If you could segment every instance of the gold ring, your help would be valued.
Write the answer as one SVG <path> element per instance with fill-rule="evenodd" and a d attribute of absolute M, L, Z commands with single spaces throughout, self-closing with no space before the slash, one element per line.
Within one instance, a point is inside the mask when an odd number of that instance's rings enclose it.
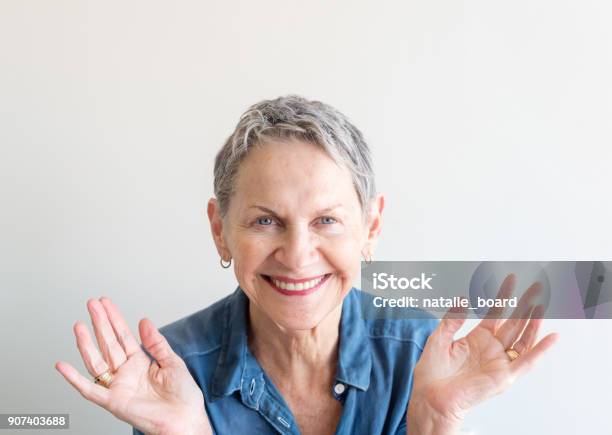
<path fill-rule="evenodd" d="M 95 384 L 99 384 L 106 388 L 109 388 L 113 379 L 113 378 L 109 370 L 108 370 L 96 377 L 94 379 Z"/>
<path fill-rule="evenodd" d="M 513 361 L 519 357 L 521 355 L 514 349 L 510 348 L 505 350 L 506 354 L 507 354 L 511 361 Z"/>

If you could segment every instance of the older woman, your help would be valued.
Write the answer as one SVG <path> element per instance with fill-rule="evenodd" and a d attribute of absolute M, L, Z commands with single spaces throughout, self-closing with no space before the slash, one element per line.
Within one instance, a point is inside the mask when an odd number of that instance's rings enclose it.
<path fill-rule="evenodd" d="M 236 128 L 216 157 L 214 175 L 215 197 L 208 202 L 208 217 L 222 268 L 233 267 L 238 283 L 237 289 L 225 298 L 158 331 L 147 318 L 139 323 L 140 346 L 115 305 L 108 298 L 87 301 L 99 349 L 95 346 L 86 326 L 78 322 L 74 327 L 78 348 L 95 383 L 82 376 L 71 365 L 59 361 L 55 367 L 82 395 L 135 427 L 135 433 L 170 434 L 265 434 L 278 432 L 285 434 L 455 434 L 468 408 L 504 389 L 529 369 L 554 342 L 554 333 L 535 343 L 541 319 L 531 318 L 500 321 L 488 317 L 461 340 L 452 339 L 465 317 L 448 314 L 438 325 L 433 319 L 367 320 L 361 316 L 359 291 L 351 286 L 359 273 L 361 257 L 370 260 L 381 230 L 384 198 L 375 191 L 370 152 L 359 130 L 332 106 L 294 96 L 256 103 L 241 118 Z M 509 274 L 500 291 L 506 296 L 512 292 L 516 278 Z"/>

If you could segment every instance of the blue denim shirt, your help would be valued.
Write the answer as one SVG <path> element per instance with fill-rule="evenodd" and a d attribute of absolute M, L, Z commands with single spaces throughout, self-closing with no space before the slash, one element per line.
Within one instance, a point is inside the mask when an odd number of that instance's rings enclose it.
<path fill-rule="evenodd" d="M 247 343 L 248 325 L 248 299 L 239 286 L 234 293 L 206 308 L 160 329 L 176 353 L 181 357 L 204 394 L 206 412 L 216 434 L 300 434 L 299 428 L 285 400 L 250 351 Z M 330 386 L 330 394 L 342 404 L 342 414 L 336 431 L 337 435 L 406 434 L 406 412 L 412 384 L 413 370 L 428 337 L 438 323 L 438 319 L 428 318 L 399 319 L 383 318 L 366 320 L 360 310 L 366 294 L 353 287 L 343 301 L 340 329 L 338 360 L 334 384 Z M 135 428 L 133 434 L 142 434 Z"/>

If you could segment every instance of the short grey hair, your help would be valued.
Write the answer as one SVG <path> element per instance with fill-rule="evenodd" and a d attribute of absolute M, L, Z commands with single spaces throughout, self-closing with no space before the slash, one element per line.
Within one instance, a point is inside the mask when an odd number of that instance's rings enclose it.
<path fill-rule="evenodd" d="M 226 215 L 234 190 L 236 178 L 240 164 L 255 146 L 263 144 L 268 140 L 290 141 L 295 139 L 315 144 L 325 151 L 336 163 L 349 169 L 360 202 L 363 219 L 367 216 L 368 207 L 376 192 L 372 161 L 370 150 L 360 131 L 341 112 L 329 105 L 318 101 L 312 101 L 296 95 L 287 95 L 271 100 L 263 100 L 249 107 L 241 117 L 235 129 L 216 156 L 214 167 L 214 190 L 222 218 Z"/>

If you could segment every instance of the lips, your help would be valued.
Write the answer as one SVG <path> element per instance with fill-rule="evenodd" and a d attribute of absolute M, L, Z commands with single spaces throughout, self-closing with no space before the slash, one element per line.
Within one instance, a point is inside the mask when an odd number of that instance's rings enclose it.
<path fill-rule="evenodd" d="M 288 296 L 303 296 L 308 295 L 316 291 L 328 280 L 332 273 L 318 276 L 318 277 L 298 279 L 291 279 L 282 277 L 272 277 L 268 275 L 261 275 L 264 279 L 273 289 L 282 294 Z"/>

